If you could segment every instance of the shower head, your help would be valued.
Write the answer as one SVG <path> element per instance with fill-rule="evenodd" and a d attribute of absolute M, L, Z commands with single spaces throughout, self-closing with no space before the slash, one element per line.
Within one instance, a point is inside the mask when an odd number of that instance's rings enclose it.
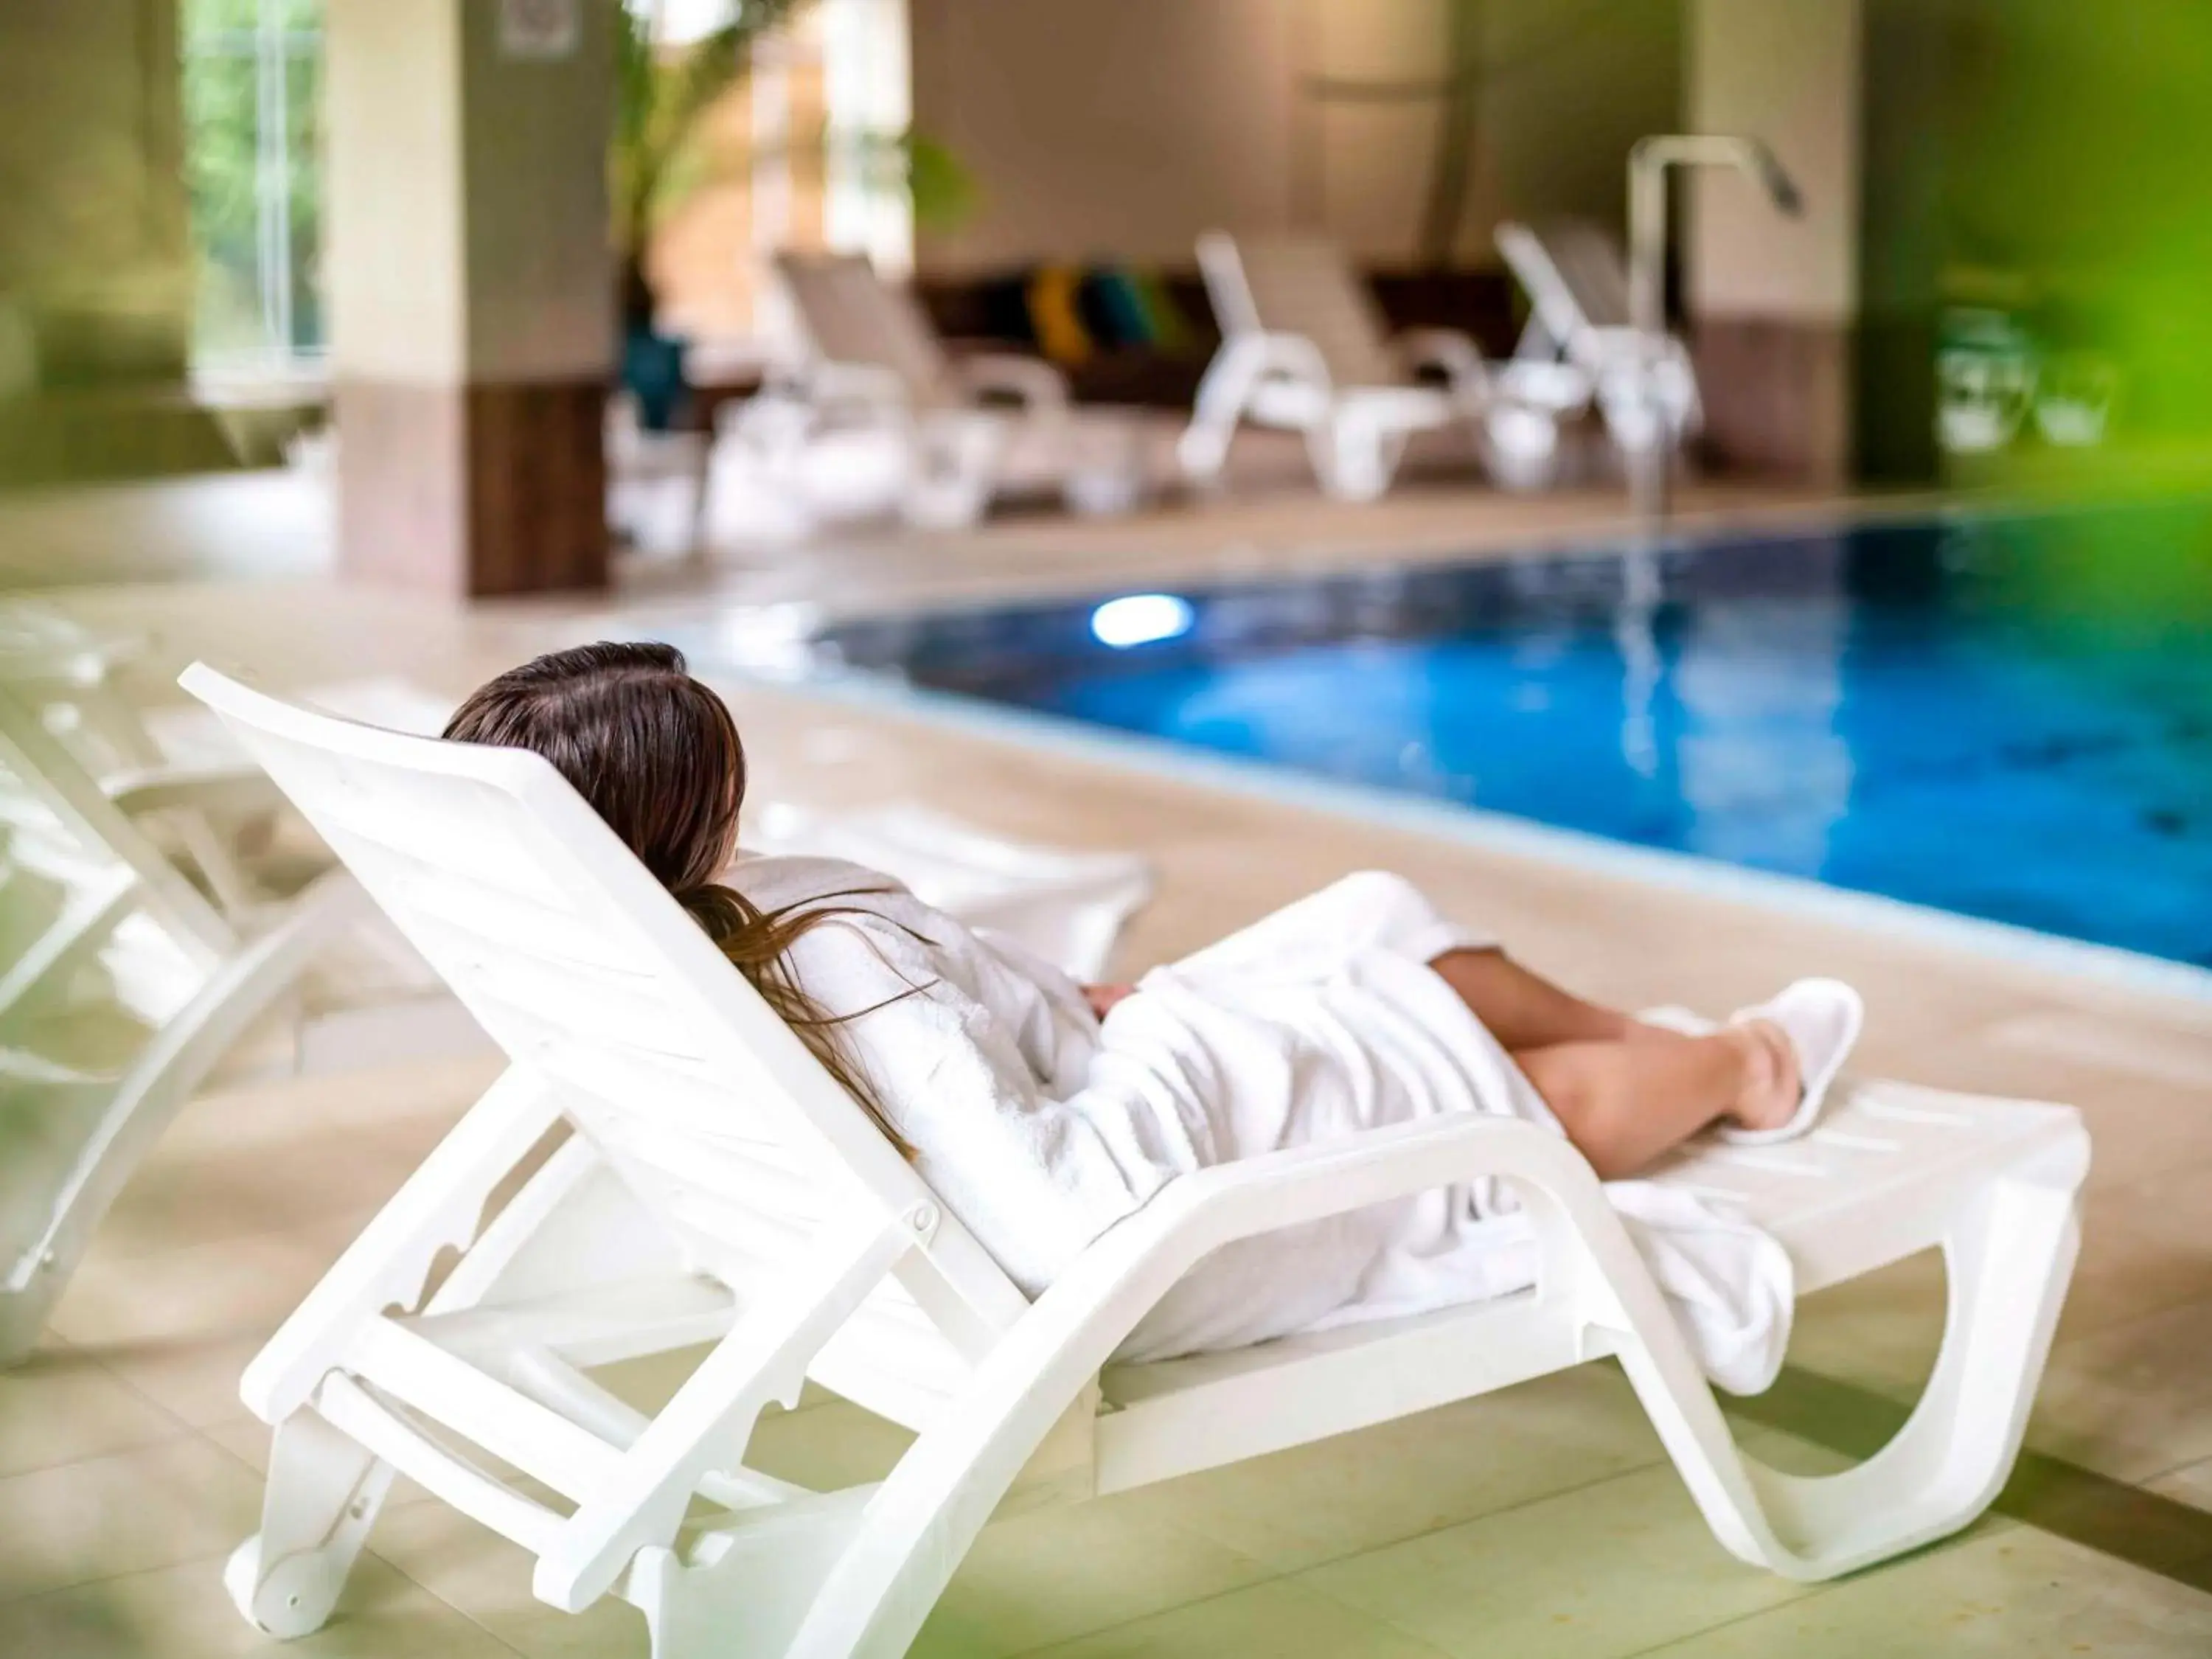
<path fill-rule="evenodd" d="M 1802 216 L 1804 206 L 1802 195 L 1793 179 L 1767 146 L 1759 141 L 1750 141 L 1747 145 L 1749 167 L 1765 187 L 1776 210 L 1792 219 Z"/>
<path fill-rule="evenodd" d="M 1792 218 L 1802 216 L 1804 200 L 1796 183 L 1764 142 L 1747 136 L 1709 134 L 1653 135 L 1639 140 L 1631 149 L 1632 198 L 1638 177 L 1650 180 L 1650 188 L 1657 191 L 1660 173 L 1669 167 L 1733 166 L 1758 180 L 1778 212 Z"/>

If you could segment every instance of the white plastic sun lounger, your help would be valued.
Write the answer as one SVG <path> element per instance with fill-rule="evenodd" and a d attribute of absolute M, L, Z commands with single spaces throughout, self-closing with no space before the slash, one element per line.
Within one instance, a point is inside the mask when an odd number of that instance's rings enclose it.
<path fill-rule="evenodd" d="M 27 739 L 41 757 L 35 765 L 20 743 L 13 762 L 0 762 L 0 823 L 14 835 L 20 865 L 61 886 L 106 884 L 117 867 L 151 862 L 155 854 L 185 872 L 237 935 L 264 931 L 284 890 L 301 886 L 302 851 L 311 874 L 320 860 L 275 835 L 284 799 L 209 711 L 190 703 L 145 708 L 122 684 L 121 671 L 143 652 L 143 640 L 99 634 L 33 604 L 0 606 L 0 684 L 18 724 L 30 722 L 53 742 Z M 150 939 L 158 930 L 131 921 L 100 945 L 125 1005 L 157 1018 L 189 993 L 194 975 L 172 940 L 124 961 L 132 940 Z M 315 689 L 306 695 L 317 706 L 400 730 L 434 733 L 451 710 L 449 702 L 395 679 L 372 679 Z M 401 988 L 453 1006 L 433 979 L 373 911 L 362 911 L 367 954 L 351 965 L 380 982 L 398 975 Z M 116 807 L 97 834 L 81 805 L 96 792 Z M 164 986 L 163 969 L 181 977 Z"/>
<path fill-rule="evenodd" d="M 125 673 L 143 653 L 147 641 L 133 635 L 98 632 L 40 605 L 23 602 L 0 605 L 0 679 L 60 738 L 82 766 L 111 790 L 143 793 L 160 784 L 167 802 L 161 813 L 163 830 L 221 903 L 235 908 L 253 902 L 248 843 L 261 841 L 268 814 L 282 800 L 208 711 L 189 702 L 144 707 L 122 684 Z M 450 702 L 398 679 L 377 678 L 318 688 L 307 695 L 317 706 L 396 729 L 429 733 L 439 730 L 452 708 Z"/>
<path fill-rule="evenodd" d="M 1530 315 L 1515 353 L 1516 362 L 1571 364 L 1589 378 L 1610 435 L 1623 451 L 1640 452 L 1658 434 L 1653 425 L 1655 412 L 1670 444 L 1695 435 L 1702 426 L 1702 405 L 1692 358 L 1683 341 L 1671 334 L 1653 343 L 1632 325 L 1626 264 L 1618 245 L 1601 228 L 1586 220 L 1569 218 L 1535 228 L 1510 221 L 1498 226 L 1496 246 L 1530 300 Z"/>
<path fill-rule="evenodd" d="M 1200 239 L 1197 256 L 1223 343 L 1200 383 L 1191 420 L 1177 447 L 1185 477 L 1202 483 L 1219 477 L 1237 426 L 1243 422 L 1303 434 L 1322 489 L 1344 500 L 1372 500 L 1388 489 L 1411 434 L 1466 422 L 1487 435 L 1491 465 L 1510 482 L 1531 482 L 1547 468 L 1557 446 L 1559 422 L 1587 405 L 1589 389 L 1577 368 L 1554 363 L 1486 365 L 1471 338 L 1456 331 L 1429 329 L 1391 337 L 1374 298 L 1336 244 L 1307 237 L 1242 240 L 1216 231 Z M 1424 384 L 1415 377 L 1422 367 L 1441 371 L 1443 384 Z"/>
<path fill-rule="evenodd" d="M 1144 902 L 1152 888 L 1149 866 L 1140 854 L 1077 852 L 1011 842 L 918 803 L 901 802 L 834 814 L 807 811 L 790 803 L 773 802 L 747 812 L 743 826 L 744 847 L 751 853 L 841 858 L 894 877 L 925 902 L 976 928 L 995 930 L 1080 980 L 1097 981 L 1105 974 L 1113 945 L 1128 916 Z"/>
<path fill-rule="evenodd" d="M 40 685 L 20 659 L 0 665 L 0 836 L 8 854 L 0 878 L 0 1110 L 11 1133 L 0 1190 L 0 1367 L 25 1356 L 102 1216 L 165 1125 L 267 1019 L 283 1021 L 293 1045 L 270 1056 L 319 1071 L 383 1057 L 397 1044 L 425 1055 L 483 1045 L 474 1022 L 339 870 L 327 870 L 281 898 L 264 892 L 238 842 L 264 832 L 283 805 L 283 795 L 234 746 L 231 761 L 178 763 L 138 712 L 104 684 Z M 151 761 L 95 775 L 85 762 L 93 755 Z"/>
<path fill-rule="evenodd" d="M 1455 1115 L 1185 1176 L 1103 1237 L 1032 1305 L 582 801 L 534 754 L 416 741 L 292 708 L 196 665 L 184 683 L 222 715 L 510 1054 L 512 1066 L 359 1238 L 246 1371 L 243 1397 L 276 1431 L 260 1531 L 233 1556 L 225 1582 L 243 1613 L 270 1633 L 301 1636 L 325 1620 L 394 1474 L 404 1474 L 534 1557 L 535 1594 L 574 1612 L 612 1592 L 643 1609 L 657 1656 L 892 1656 L 903 1652 L 981 1527 L 996 1511 L 1110 1492 L 1359 1428 L 1607 1355 L 1617 1355 L 1719 1541 L 1745 1561 L 1807 1580 L 1843 1573 L 1942 1536 L 1970 1521 L 1993 1497 L 2014 1457 L 2073 1261 L 2087 1140 L 2073 1111 L 1877 1085 L 1834 1103 L 1821 1131 L 1786 1148 L 1706 1150 L 1664 1174 L 1772 1229 L 1808 1292 L 1940 1244 L 1953 1275 L 1946 1342 L 1925 1398 L 1905 1430 L 1874 1459 L 1832 1478 L 1789 1476 L 1741 1455 L 1656 1288 L 1588 1166 L 1564 1140 L 1522 1121 Z M 1544 1262 L 1538 1290 L 1443 1313 L 1163 1364 L 1115 1366 L 1115 1350 L 1170 1285 L 1220 1244 L 1481 1174 L 1511 1178 L 1534 1218 Z M 920 1433 L 881 1484 L 817 1492 L 747 1468 L 746 1445 L 760 1412 L 810 1379 Z M 714 1346 L 660 1412 L 647 1418 L 592 1382 L 591 1367 L 706 1341 Z M 483 1212 L 520 1155 L 565 1119 L 576 1136 L 495 1215 Z M 449 1246 L 463 1254 L 426 1297 L 431 1266 Z M 687 1523 L 696 1498 L 720 1512 Z"/>
<path fill-rule="evenodd" d="M 913 521 L 929 526 L 963 525 L 980 518 L 998 490 L 1009 452 L 1027 441 L 1060 449 L 1070 416 L 1066 380 L 1042 359 L 1006 352 L 952 357 L 945 349 L 913 294 L 884 282 L 865 255 L 783 253 L 775 257 L 775 270 L 806 339 L 805 362 L 734 414 L 731 433 L 738 447 L 775 476 L 790 476 L 794 453 L 823 431 L 857 425 L 893 434 L 903 452 L 903 512 Z"/>
<path fill-rule="evenodd" d="M 0 888 L 0 933 L 9 947 L 0 975 L 0 1100 L 11 1133 L 0 1212 L 0 1366 L 27 1354 L 97 1223 L 153 1139 L 251 1027 L 294 989 L 308 963 L 343 928 L 374 915 L 342 872 L 323 878 L 251 933 L 243 932 L 145 836 L 138 815 L 167 801 L 166 785 L 110 791 L 97 785 L 32 710 L 0 686 L 0 805 L 39 809 L 5 812 L 9 867 Z M 144 1023 L 136 1051 L 92 1068 L 39 1059 L 40 1038 L 76 1000 L 86 976 L 104 971 Z"/>

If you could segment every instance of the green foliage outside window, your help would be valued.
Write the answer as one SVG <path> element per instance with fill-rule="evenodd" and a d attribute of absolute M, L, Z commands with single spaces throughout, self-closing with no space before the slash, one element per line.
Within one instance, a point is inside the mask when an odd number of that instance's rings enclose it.
<path fill-rule="evenodd" d="M 321 240 L 321 0 L 184 0 L 181 21 L 186 179 L 198 265 L 197 351 L 199 356 L 313 350 L 322 344 L 319 264 Z M 264 145 L 264 15 L 282 76 L 283 132 Z M 272 203 L 268 224 L 263 222 L 264 191 Z"/>

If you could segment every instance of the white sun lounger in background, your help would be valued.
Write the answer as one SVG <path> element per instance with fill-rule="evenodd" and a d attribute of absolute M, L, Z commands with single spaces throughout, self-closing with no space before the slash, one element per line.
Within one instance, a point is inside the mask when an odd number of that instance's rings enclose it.
<path fill-rule="evenodd" d="M 902 1654 L 984 1522 L 1011 1505 L 1080 1499 L 1310 1442 L 1607 1356 L 1617 1356 L 1719 1541 L 1745 1560 L 1800 1579 L 1844 1573 L 1948 1534 L 1985 1507 L 2014 1458 L 2073 1261 L 2087 1139 L 2071 1110 L 1873 1085 L 1834 1103 L 1820 1130 L 1790 1147 L 1703 1150 L 1660 1176 L 1745 1212 L 1782 1240 L 1808 1292 L 1940 1244 L 1948 1255 L 1953 1300 L 1942 1354 L 1920 1410 L 1880 1455 L 1836 1477 L 1796 1478 L 1743 1457 L 1649 1273 L 1589 1167 L 1563 1139 L 1520 1121 L 1451 1115 L 1188 1174 L 1099 1239 L 1032 1305 L 581 799 L 533 753 L 421 742 L 290 707 L 197 665 L 183 683 L 216 710 L 506 1050 L 512 1066 L 345 1253 L 246 1372 L 243 1398 L 276 1431 L 260 1531 L 233 1556 L 225 1581 L 243 1613 L 273 1634 L 301 1636 L 326 1620 L 395 1474 L 404 1474 L 526 1552 L 540 1599 L 574 1612 L 611 1592 L 642 1608 L 659 1656 Z M 1113 1365 L 1115 1349 L 1172 1285 L 1218 1245 L 1485 1174 L 1508 1177 L 1524 1198 L 1543 1259 L 1535 1291 L 1438 1313 L 1158 1364 Z M 920 1435 L 881 1484 L 816 1492 L 746 1467 L 755 1419 L 811 1379 Z M 591 1380 L 592 1367 L 706 1342 L 714 1346 L 656 1415 L 636 1413 Z M 483 1212 L 521 1155 L 565 1120 L 575 1136 L 496 1214 Z M 431 1267 L 451 1247 L 460 1258 L 430 1291 Z M 689 1524 L 697 1498 L 720 1512 Z"/>
<path fill-rule="evenodd" d="M 1468 336 L 1453 330 L 1419 330 L 1392 337 L 1373 297 L 1338 245 L 1311 238 L 1238 239 L 1217 231 L 1200 239 L 1197 257 L 1223 340 L 1202 380 L 1177 455 L 1187 477 L 1203 483 L 1219 477 L 1237 426 L 1243 422 L 1303 434 L 1319 481 L 1328 494 L 1348 500 L 1372 500 L 1389 488 L 1410 434 L 1465 422 L 1486 435 L 1492 467 L 1508 483 L 1536 482 L 1546 475 L 1557 445 L 1559 422 L 1587 405 L 1589 389 L 1577 368 L 1553 363 L 1487 365 Z M 1442 372 L 1443 384 L 1422 383 L 1416 374 L 1424 367 Z"/>
<path fill-rule="evenodd" d="M 1065 380 L 1042 359 L 1008 353 L 949 355 L 912 292 L 885 282 L 864 255 L 782 253 L 775 258 L 775 270 L 805 336 L 805 356 L 729 416 L 732 448 L 768 476 L 787 480 L 802 476 L 808 447 L 840 430 L 879 433 L 899 450 L 902 512 L 917 525 L 963 526 L 981 518 L 1026 450 L 1036 471 L 1056 480 L 1071 416 Z"/>
<path fill-rule="evenodd" d="M 1145 902 L 1152 887 L 1149 866 L 1141 855 L 1077 852 L 1011 842 L 915 802 L 891 802 L 875 808 L 831 814 L 777 801 L 746 812 L 740 828 L 748 851 L 840 858 L 892 876 L 927 904 L 957 917 L 971 927 L 998 931 L 1079 980 L 1096 981 L 1105 975 L 1113 945 L 1128 916 Z"/>
<path fill-rule="evenodd" d="M 428 1057 L 484 1045 L 472 1018 L 324 853 L 302 866 L 271 841 L 284 799 L 202 708 L 145 711 L 118 685 L 112 671 L 136 652 L 132 641 L 96 639 L 62 619 L 15 607 L 0 615 L 0 1367 L 26 1355 L 103 1214 L 171 1117 L 222 1068 L 248 1056 L 319 1072 L 410 1053 Z M 422 712 L 398 687 L 372 686 L 358 703 L 390 714 Z M 288 861 L 286 888 L 264 882 Z"/>
<path fill-rule="evenodd" d="M 34 602 L 0 605 L 0 681 L 111 794 L 143 803 L 158 787 L 165 801 L 157 814 L 163 842 L 190 862 L 202 886 L 224 908 L 242 910 L 260 900 L 250 866 L 282 799 L 208 711 L 187 702 L 147 706 L 125 683 L 131 666 L 144 654 L 146 641 L 133 635 L 96 631 Z M 317 707 L 394 730 L 434 734 L 452 710 L 450 701 L 395 678 L 381 678 L 319 687 L 303 695 Z M 0 801 L 0 816 L 22 799 Z M 136 815 L 151 817 L 155 810 L 140 805 Z"/>
<path fill-rule="evenodd" d="M 205 796 L 172 793 L 167 782 L 104 789 L 11 689 L 0 684 L 0 815 L 8 851 L 0 910 L 0 1113 L 9 1141 L 0 1157 L 0 1366 L 27 1354 L 100 1218 L 160 1130 L 255 1026 L 295 992 L 309 964 L 349 927 L 376 918 L 348 878 L 336 871 L 244 926 L 195 885 L 145 832 L 140 816 L 178 799 L 197 807 Z"/>
<path fill-rule="evenodd" d="M 1651 342 L 1632 325 L 1626 261 L 1614 238 L 1589 221 L 1568 218 L 1534 227 L 1509 221 L 1498 226 L 1495 240 L 1501 254 L 1529 299 L 1530 315 L 1515 353 L 1516 362 L 1570 364 L 1587 376 L 1613 443 L 1625 452 L 1640 452 L 1662 432 L 1668 445 L 1695 436 L 1703 426 L 1702 404 L 1692 358 L 1685 343 L 1671 333 Z"/>

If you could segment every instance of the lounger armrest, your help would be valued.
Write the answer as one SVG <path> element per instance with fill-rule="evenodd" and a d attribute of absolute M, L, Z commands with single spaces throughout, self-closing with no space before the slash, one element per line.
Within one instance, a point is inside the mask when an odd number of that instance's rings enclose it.
<path fill-rule="evenodd" d="M 1577 413 L 1589 405 L 1594 389 L 1590 376 L 1578 366 L 1563 362 L 1547 362 L 1516 357 L 1495 367 L 1491 385 L 1496 395 L 1507 401 L 1560 415 Z"/>
<path fill-rule="evenodd" d="M 1463 398 L 1480 398 L 1489 391 L 1490 374 L 1483 356 L 1470 336 L 1462 331 L 1441 327 L 1406 330 L 1395 337 L 1394 343 L 1410 370 L 1431 368 L 1441 371 L 1455 396 Z"/>
<path fill-rule="evenodd" d="M 1225 338 L 1222 350 L 1224 357 L 1232 352 L 1246 359 L 1249 372 L 1258 378 L 1279 377 L 1308 385 L 1326 395 L 1334 386 L 1325 357 L 1312 340 L 1303 335 L 1279 331 L 1242 332 Z"/>
<path fill-rule="evenodd" d="M 894 371 L 879 364 L 824 361 L 811 365 L 803 377 L 811 401 L 827 411 L 834 408 L 902 410 L 913 403 L 912 392 L 905 380 Z"/>
<path fill-rule="evenodd" d="M 1153 1306 L 1204 1258 L 1225 1244 L 1487 1176 L 1516 1183 L 1541 1260 L 1545 1293 L 1572 1298 L 1587 1317 L 1608 1325 L 1624 1319 L 1615 1297 L 1619 1288 L 1639 1280 L 1656 1297 L 1635 1247 L 1589 1164 L 1560 1133 L 1526 1121 L 1468 1113 L 1449 1114 L 1200 1170 L 1173 1180 L 1139 1210 L 1103 1234 L 1055 1279 L 1015 1334 L 1020 1335 L 1049 1308 L 1054 1320 L 1096 1323 L 1091 1367 L 1100 1366 Z"/>
<path fill-rule="evenodd" d="M 1068 405 L 1068 392 L 1065 377 L 1050 364 L 1039 358 L 1008 352 L 981 352 L 956 359 L 954 371 L 969 392 L 979 396 L 997 392 L 1011 397 L 1031 412 L 1060 411 Z"/>
<path fill-rule="evenodd" d="M 1235 1219 L 1224 1239 L 1326 1217 L 1483 1176 L 1520 1176 L 1562 1193 L 1582 1191 L 1600 1206 L 1605 1203 L 1601 1185 L 1586 1161 L 1560 1134 L 1517 1119 L 1453 1113 L 1211 1167 L 1176 1179 L 1124 1227 L 1157 1216 L 1152 1224 L 1170 1232 L 1189 1224 L 1186 1216 L 1216 1212 Z M 1257 1226 L 1236 1225 L 1248 1216 L 1263 1216 L 1279 1207 L 1282 1214 Z"/>
<path fill-rule="evenodd" d="M 1037 1306 L 1091 1303 L 1115 1310 L 1111 1350 L 1152 1304 L 1204 1256 L 1226 1243 L 1486 1176 L 1511 1179 L 1549 1200 L 1534 1206 L 1540 1235 L 1556 1240 L 1561 1223 L 1586 1237 L 1611 1236 L 1629 1261 L 1634 1254 L 1593 1170 L 1563 1135 L 1522 1120 L 1455 1112 L 1207 1168 L 1172 1180 L 1145 1206 L 1097 1238 L 1053 1285 Z"/>

